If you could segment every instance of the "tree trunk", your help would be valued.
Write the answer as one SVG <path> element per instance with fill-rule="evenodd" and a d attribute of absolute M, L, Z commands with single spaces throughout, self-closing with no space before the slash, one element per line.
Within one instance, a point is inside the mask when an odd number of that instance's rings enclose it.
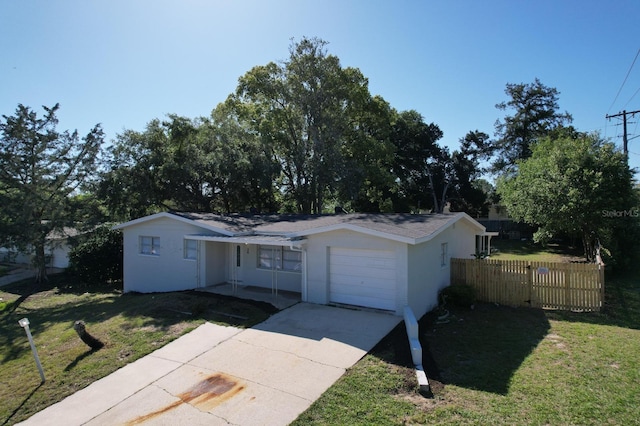
<path fill-rule="evenodd" d="M 92 350 L 97 350 L 103 347 L 105 344 L 87 332 L 85 324 L 83 321 L 76 321 L 74 324 L 74 329 L 84 343 L 88 345 Z"/>
<path fill-rule="evenodd" d="M 583 231 L 583 237 L 582 235 L 583 242 L 583 246 L 585 254 L 586 260 L 591 263 L 601 262 L 599 242 L 597 240 L 590 231 Z"/>
<path fill-rule="evenodd" d="M 449 183 L 447 182 L 444 187 L 442 194 L 442 200 L 441 198 L 440 208 L 438 212 L 436 213 L 443 213 L 444 211 L 445 206 L 446 202 L 446 195 L 448 191 L 449 185 Z"/>
<path fill-rule="evenodd" d="M 44 241 L 38 241 L 34 248 L 34 256 L 33 265 L 35 269 L 35 282 L 38 283 L 47 282 L 48 278 L 46 269 L 46 265 L 45 246 Z"/>
<path fill-rule="evenodd" d="M 434 184 L 432 175 L 428 166 L 426 166 L 427 173 L 429 180 L 431 188 L 431 192 L 434 204 L 434 211 L 437 213 L 441 213 L 441 212 L 437 197 Z"/>

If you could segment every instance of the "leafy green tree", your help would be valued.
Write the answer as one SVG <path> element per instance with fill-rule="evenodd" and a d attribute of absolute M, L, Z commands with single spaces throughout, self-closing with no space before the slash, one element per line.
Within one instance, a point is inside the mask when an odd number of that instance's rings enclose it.
<path fill-rule="evenodd" d="M 159 211 L 171 210 L 204 212 L 217 211 L 245 211 L 252 207 L 272 211 L 275 207 L 273 184 L 277 166 L 264 150 L 257 136 L 243 128 L 229 111 L 228 106 L 221 104 L 213 113 L 211 119 L 200 118 L 194 120 L 170 114 L 166 121 L 152 120 L 143 132 L 128 130 L 119 135 L 115 144 L 110 148 L 108 162 L 98 192 L 115 220 L 126 220 Z"/>
<path fill-rule="evenodd" d="M 490 191 L 486 189 L 487 182 L 479 178 L 486 171 L 481 165 L 482 161 L 487 160 L 489 156 L 491 143 L 487 134 L 478 130 L 467 133 L 460 141 L 460 149 L 453 152 L 448 160 L 452 162 L 453 173 L 451 179 L 452 183 L 451 194 L 448 198 L 452 211 L 464 211 L 473 217 L 484 216 L 488 215 L 488 207 Z"/>
<path fill-rule="evenodd" d="M 396 121 L 393 126 L 392 141 L 395 147 L 395 160 L 393 164 L 393 171 L 398 180 L 399 186 L 399 196 L 396 202 L 396 211 L 430 208 L 437 212 L 442 212 L 448 189 L 446 181 L 447 174 L 451 172 L 450 164 L 444 160 L 448 155 L 448 151 L 443 150 L 436 142 L 444 135 L 436 124 L 427 124 L 417 111 L 412 110 L 399 113 Z"/>
<path fill-rule="evenodd" d="M 455 211 L 464 211 L 476 216 L 486 208 L 486 197 L 483 191 L 475 187 L 473 183 L 483 172 L 480 162 L 488 157 L 490 143 L 488 135 L 480 131 L 469 132 L 461 141 L 461 148 L 452 152 L 436 143 L 444 135 L 437 125 L 426 123 L 421 115 L 415 111 L 400 112 L 393 127 L 392 140 L 396 148 L 393 169 L 398 182 L 399 190 L 395 199 L 395 211 L 405 211 L 418 209 L 430 209 L 435 212 L 442 213 L 447 203 L 451 203 L 451 208 Z"/>
<path fill-rule="evenodd" d="M 228 213 L 248 210 L 272 212 L 277 211 L 279 206 L 276 196 L 276 181 L 280 171 L 280 167 L 271 147 L 265 145 L 259 135 L 255 132 L 242 120 L 236 114 L 232 104 L 222 103 L 212 112 L 211 119 L 201 130 L 201 137 L 206 138 L 213 159 L 211 163 L 213 168 L 212 173 L 211 187 L 215 189 L 213 209 L 224 211 Z"/>
<path fill-rule="evenodd" d="M 359 123 L 354 122 L 354 104 L 361 105 L 370 99 L 366 79 L 358 69 L 342 68 L 338 58 L 327 53 L 325 40 L 304 38 L 300 42 L 291 44 L 289 58 L 281 64 L 271 63 L 264 66 L 256 66 L 239 79 L 238 88 L 229 101 L 239 109 L 239 116 L 245 117 L 252 128 L 272 150 L 274 157 L 281 167 L 281 176 L 278 183 L 285 202 L 293 210 L 302 213 L 320 213 L 324 211 L 327 199 L 336 197 L 336 182 L 343 176 L 346 165 L 345 150 L 348 132 Z"/>
<path fill-rule="evenodd" d="M 514 114 L 505 116 L 503 120 L 497 120 L 495 124 L 496 139 L 494 144 L 494 148 L 497 158 L 494 164 L 494 172 L 512 171 L 518 160 L 524 160 L 530 157 L 532 153 L 532 145 L 539 139 L 553 131 L 572 122 L 572 117 L 568 112 L 560 113 L 558 101 L 559 93 L 557 89 L 545 86 L 536 78 L 532 84 L 507 84 L 505 91 L 510 100 L 496 104 L 496 108 L 503 111 L 512 110 Z"/>
<path fill-rule="evenodd" d="M 66 226 L 75 226 L 75 218 L 70 207 L 70 198 L 84 187 L 95 174 L 96 162 L 104 137 L 100 125 L 96 125 L 85 137 L 80 138 L 77 131 L 56 131 L 58 104 L 50 108 L 43 107 L 45 114 L 40 117 L 33 110 L 20 104 L 12 116 L 3 115 L 0 124 L 0 204 L 2 208 L 0 232 L 2 242 L 14 245 L 22 250 L 33 249 L 37 283 L 47 279 L 46 270 L 45 247 L 47 238 L 53 231 L 61 231 Z"/>
<path fill-rule="evenodd" d="M 392 170 L 395 157 L 395 147 L 391 139 L 392 131 L 392 123 L 396 120 L 397 112 L 380 96 L 369 97 L 363 96 L 359 102 L 352 102 L 349 106 L 348 116 L 351 117 L 352 125 L 347 128 L 345 136 L 346 143 L 342 147 L 343 168 L 337 176 L 335 184 L 337 195 L 337 204 L 350 211 L 367 212 L 390 212 L 395 210 L 393 200 L 398 198 L 396 178 Z"/>
<path fill-rule="evenodd" d="M 168 136 L 161 120 L 155 119 L 147 124 L 146 129 L 142 132 L 127 130 L 117 136 L 116 140 L 108 150 L 108 154 L 104 166 L 106 170 L 102 175 L 98 190 L 99 197 L 103 200 L 113 220 L 127 220 L 172 208 L 166 204 L 166 191 L 162 167 L 166 159 L 166 149 Z"/>
<path fill-rule="evenodd" d="M 621 233 L 615 230 L 620 228 L 620 220 L 633 215 L 635 200 L 632 184 L 632 173 L 627 164 L 625 157 L 612 143 L 606 142 L 596 134 L 580 134 L 575 137 L 543 138 L 532 147 L 532 155 L 528 160 L 519 160 L 517 175 L 504 177 L 498 183 L 498 191 L 511 217 L 516 220 L 540 227 L 534 236 L 536 241 L 545 242 L 562 233 L 582 239 L 586 259 L 593 262 L 599 259 L 601 244 L 614 258 L 622 254 L 611 251 Z"/>

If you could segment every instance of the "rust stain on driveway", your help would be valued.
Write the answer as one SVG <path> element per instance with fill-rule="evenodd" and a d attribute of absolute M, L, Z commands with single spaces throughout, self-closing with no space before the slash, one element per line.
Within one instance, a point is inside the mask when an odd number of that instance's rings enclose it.
<path fill-rule="evenodd" d="M 185 403 L 192 405 L 202 411 L 208 411 L 212 409 L 223 402 L 228 400 L 243 390 L 245 386 L 239 383 L 233 378 L 221 373 L 217 373 L 202 380 L 184 392 L 177 395 L 180 400 L 172 403 L 160 409 L 127 422 L 127 425 L 133 425 L 142 424 L 149 420 L 156 418 L 172 410 Z"/>

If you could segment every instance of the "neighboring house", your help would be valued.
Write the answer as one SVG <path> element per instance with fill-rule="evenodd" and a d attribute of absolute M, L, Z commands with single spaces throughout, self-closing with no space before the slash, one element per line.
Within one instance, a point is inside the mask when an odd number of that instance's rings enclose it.
<path fill-rule="evenodd" d="M 489 244 L 491 234 L 481 225 L 465 213 L 420 215 L 398 214 L 349 214 L 302 216 L 251 216 L 184 213 L 159 213 L 115 226 L 124 233 L 124 292 L 161 292 L 192 289 L 224 283 L 270 288 L 300 293 L 301 300 L 321 304 L 337 303 L 388 310 L 402 316 L 404 305 L 409 305 L 418 317 L 437 306 L 438 291 L 450 284 L 450 257 L 471 258 L 477 249 L 476 244 Z"/>
<path fill-rule="evenodd" d="M 55 268 L 66 269 L 69 265 L 69 253 L 71 249 L 71 238 L 75 237 L 80 233 L 74 228 L 65 227 L 62 231 L 52 232 L 47 238 L 45 248 L 45 255 L 47 259 L 47 266 Z M 33 253 L 31 250 L 21 251 L 15 248 L 8 248 L 2 247 L 0 250 L 0 261 L 22 264 L 32 264 Z"/>
<path fill-rule="evenodd" d="M 519 240 L 523 238 L 527 239 L 531 239 L 536 229 L 535 227 L 522 223 L 514 222 L 512 218 L 508 215 L 507 208 L 503 205 L 495 203 L 489 206 L 488 216 L 485 218 L 476 218 L 477 221 L 485 227 L 487 231 L 493 232 L 497 232 L 500 238 L 503 239 Z"/>
<path fill-rule="evenodd" d="M 512 220 L 508 214 L 507 209 L 504 205 L 492 203 L 489 207 L 487 220 Z"/>

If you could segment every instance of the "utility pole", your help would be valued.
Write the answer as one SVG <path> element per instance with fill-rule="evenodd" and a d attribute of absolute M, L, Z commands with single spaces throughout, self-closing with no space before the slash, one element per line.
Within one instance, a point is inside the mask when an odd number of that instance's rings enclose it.
<path fill-rule="evenodd" d="M 640 113 L 640 110 L 628 112 L 624 109 L 622 112 L 617 114 L 611 115 L 606 115 L 606 119 L 609 119 L 621 116 L 623 117 L 623 152 L 628 159 L 628 147 L 627 124 L 627 115 L 629 114 L 633 116 L 637 113 Z"/>

